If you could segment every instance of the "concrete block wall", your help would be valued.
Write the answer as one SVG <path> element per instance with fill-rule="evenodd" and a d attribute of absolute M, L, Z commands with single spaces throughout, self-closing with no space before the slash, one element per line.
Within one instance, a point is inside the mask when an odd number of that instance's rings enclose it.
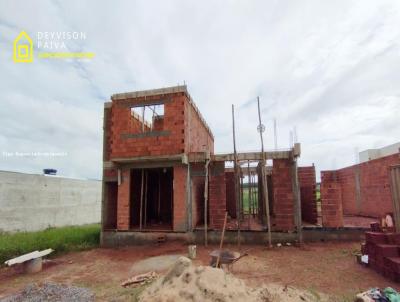
<path fill-rule="evenodd" d="M 225 171 L 224 162 L 213 162 L 210 164 L 209 185 L 209 224 L 211 229 L 222 229 L 226 210 L 226 188 Z"/>
<path fill-rule="evenodd" d="M 310 223 L 315 224 L 318 222 L 318 218 L 316 198 L 316 177 L 315 166 L 309 166 L 307 167 L 298 167 L 298 176 L 300 188 L 302 217 L 302 220 Z"/>
<path fill-rule="evenodd" d="M 101 218 L 101 181 L 74 179 L 33 174 L 0 171 L 0 232 L 35 231 L 41 230 L 51 227 L 58 227 L 72 225 L 79 225 L 93 223 L 99 223 Z"/>
<path fill-rule="evenodd" d="M 342 193 L 340 183 L 339 184 L 336 171 L 321 171 L 321 205 L 322 225 L 325 227 L 342 227 L 343 225 Z"/>
<path fill-rule="evenodd" d="M 286 159 L 277 159 L 273 160 L 272 177 L 273 187 L 274 203 L 273 207 L 274 217 L 271 218 L 272 224 L 272 230 L 277 231 L 287 231 L 294 230 L 294 200 L 292 182 L 292 164 L 290 160 Z"/>

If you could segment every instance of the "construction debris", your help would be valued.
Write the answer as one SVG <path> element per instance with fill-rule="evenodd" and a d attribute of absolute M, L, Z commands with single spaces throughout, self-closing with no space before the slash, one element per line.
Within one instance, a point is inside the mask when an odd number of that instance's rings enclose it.
<path fill-rule="evenodd" d="M 14 295 L 5 298 L 0 300 L 2 302 L 34 302 L 53 301 L 66 302 L 70 301 L 83 302 L 91 302 L 95 300 L 95 296 L 89 289 L 72 286 L 67 286 L 51 282 L 47 282 L 41 285 L 34 284 L 30 284 L 27 286 L 20 292 Z"/>
<path fill-rule="evenodd" d="M 152 271 L 147 273 L 134 276 L 126 280 L 122 283 L 121 282 L 121 286 L 125 287 L 129 286 L 133 284 L 136 286 L 139 285 L 143 285 L 153 281 L 154 279 L 158 278 L 158 274 L 156 272 Z"/>
<path fill-rule="evenodd" d="M 51 249 L 45 249 L 47 250 L 40 251 L 36 251 L 26 254 L 20 256 L 6 261 L 5 262 L 6 265 L 11 266 L 18 264 L 23 264 L 25 273 L 34 273 L 38 272 L 42 270 L 42 258 L 47 255 L 48 255 L 54 251 Z"/>
<path fill-rule="evenodd" d="M 157 302 L 168 301 L 173 301 L 177 302 L 190 301 L 194 302 L 201 301 L 239 302 L 244 301 L 264 301 L 275 302 L 279 301 L 294 302 L 300 302 L 329 301 L 320 294 L 318 298 L 309 292 L 299 290 L 291 287 L 272 284 L 267 287 L 251 288 L 245 285 L 243 281 L 220 269 L 214 268 L 207 266 L 194 266 L 189 258 L 184 257 L 180 257 L 176 263 L 165 276 L 156 281 L 143 291 L 138 300 L 142 302 L 153 301 Z"/>
<path fill-rule="evenodd" d="M 33 259 L 40 258 L 49 254 L 53 252 L 53 250 L 51 249 L 45 249 L 47 250 L 40 251 L 36 251 L 26 254 L 20 256 L 6 261 L 5 262 L 6 265 L 11 266 L 15 264 L 19 264 Z"/>
<path fill-rule="evenodd" d="M 188 258 L 192 259 L 192 260 L 196 258 L 196 245 L 189 245 L 188 248 Z"/>

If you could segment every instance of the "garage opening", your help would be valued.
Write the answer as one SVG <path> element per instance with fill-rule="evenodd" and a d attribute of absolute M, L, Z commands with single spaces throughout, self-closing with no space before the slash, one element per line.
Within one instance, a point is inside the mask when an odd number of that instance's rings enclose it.
<path fill-rule="evenodd" d="M 173 220 L 173 168 L 149 168 L 147 169 L 132 169 L 131 172 L 131 228 L 137 230 L 172 230 Z"/>

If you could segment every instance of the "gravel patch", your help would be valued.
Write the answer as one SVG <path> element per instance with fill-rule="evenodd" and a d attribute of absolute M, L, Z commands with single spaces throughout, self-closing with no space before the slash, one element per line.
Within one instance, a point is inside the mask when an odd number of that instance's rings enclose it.
<path fill-rule="evenodd" d="M 94 295 L 89 289 L 71 286 L 68 286 L 50 282 L 46 282 L 40 286 L 36 284 L 30 284 L 27 286 L 20 292 L 16 294 L 0 299 L 0 302 L 36 302 L 47 301 L 68 302 L 72 301 L 83 302 L 89 302 L 94 301 Z"/>

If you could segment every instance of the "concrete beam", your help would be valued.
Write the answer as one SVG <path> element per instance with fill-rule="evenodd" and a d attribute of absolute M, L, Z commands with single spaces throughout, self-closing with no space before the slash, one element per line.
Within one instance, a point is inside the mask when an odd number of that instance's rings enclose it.
<path fill-rule="evenodd" d="M 292 151 L 271 151 L 269 152 L 264 152 L 265 156 L 265 159 L 287 159 L 291 158 Z M 246 152 L 244 153 L 237 153 L 237 157 L 238 161 L 256 160 L 260 160 L 259 161 L 263 160 L 262 152 Z M 211 156 L 211 160 L 214 161 L 234 161 L 234 153 L 229 153 L 227 154 L 215 154 Z"/>
<path fill-rule="evenodd" d="M 111 159 L 111 161 L 118 164 L 137 163 L 141 163 L 148 162 L 146 163 L 167 162 L 174 162 L 187 163 L 187 155 L 185 154 L 174 154 L 176 155 L 172 155 L 150 156 L 131 157 L 125 158 L 115 158 Z"/>

